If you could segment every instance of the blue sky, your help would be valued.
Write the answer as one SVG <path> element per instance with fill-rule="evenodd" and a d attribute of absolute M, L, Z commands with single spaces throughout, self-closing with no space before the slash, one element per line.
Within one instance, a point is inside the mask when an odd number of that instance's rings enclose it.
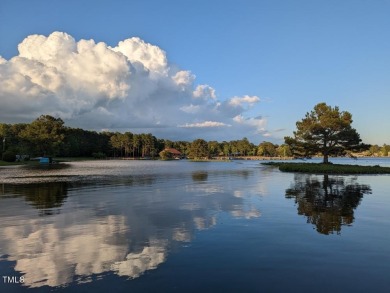
<path fill-rule="evenodd" d="M 129 88 L 154 89 L 150 95 L 128 95 L 118 91 L 118 98 L 109 96 L 103 101 L 102 92 L 93 93 L 88 101 L 90 108 L 75 107 L 74 112 L 56 110 L 55 105 L 59 105 L 67 99 L 65 85 L 61 89 L 61 101 L 53 102 L 47 111 L 62 116 L 71 125 L 94 129 L 149 131 L 160 137 L 191 139 L 198 137 L 214 138 L 218 140 L 247 138 L 256 143 L 266 140 L 281 144 L 285 135 L 291 135 L 297 121 L 318 102 L 324 102 L 352 113 L 355 127 L 365 142 L 375 144 L 390 143 L 390 114 L 390 16 L 390 1 L 383 0 L 369 1 L 314 1 L 310 0 L 284 1 L 198 1 L 76 1 L 40 0 L 32 1 L 4 0 L 0 3 L 0 55 L 3 59 L 4 72 L 23 72 L 27 66 L 32 73 L 32 63 L 9 65 L 12 59 L 19 55 L 18 46 L 29 35 L 42 35 L 46 37 L 57 31 L 71 36 L 76 41 L 93 39 L 95 43 L 103 42 L 112 49 L 121 41 L 134 37 L 165 51 L 169 78 L 177 81 L 175 90 L 170 86 L 158 87 L 168 81 L 143 80 L 129 81 Z M 15 94 L 9 90 L 3 93 L 0 122 L 16 122 L 34 119 L 40 112 L 29 105 L 16 111 L 5 97 Z M 39 99 L 42 111 L 59 92 L 48 86 L 42 99 L 42 89 L 36 97 L 30 91 L 29 102 Z M 192 100 L 198 85 L 208 85 L 207 91 L 202 92 L 202 102 Z M 191 72 L 191 78 L 184 83 L 178 80 L 180 72 Z M 91 94 L 86 89 L 81 92 L 72 92 L 73 99 Z M 148 124 L 141 116 L 150 117 L 154 124 Z M 125 112 L 119 101 L 128 100 Z M 24 50 L 36 50 L 35 43 Z M 160 108 L 156 100 L 160 98 L 164 106 Z M 203 110 L 208 106 L 220 112 Z M 109 119 L 120 114 L 124 119 Z M 203 115 L 198 115 L 193 111 L 196 107 Z M 241 99 L 236 104 L 232 103 L 234 97 Z M 74 83 L 68 82 L 66 86 L 76 87 Z M 91 117 L 101 117 L 100 121 L 94 121 Z"/>

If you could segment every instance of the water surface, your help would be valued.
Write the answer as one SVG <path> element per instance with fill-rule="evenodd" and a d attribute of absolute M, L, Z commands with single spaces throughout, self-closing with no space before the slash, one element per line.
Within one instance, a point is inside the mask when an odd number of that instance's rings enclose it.
<path fill-rule="evenodd" d="M 92 161 L 69 163 L 52 167 L 0 167 L 0 276 L 23 277 L 24 284 L 0 283 L 0 292 L 48 291 L 83 292 L 196 292 L 203 291 L 252 292 L 388 292 L 390 287 L 390 186 L 389 175 L 333 176 L 281 173 L 276 168 L 249 161 L 195 163 L 184 161 Z M 375 160 L 375 164 L 389 165 L 389 160 Z"/>

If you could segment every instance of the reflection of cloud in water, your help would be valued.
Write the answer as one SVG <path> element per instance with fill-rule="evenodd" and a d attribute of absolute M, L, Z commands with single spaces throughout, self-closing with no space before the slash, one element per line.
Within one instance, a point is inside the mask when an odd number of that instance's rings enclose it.
<path fill-rule="evenodd" d="M 86 209 L 64 209 L 62 214 L 44 218 L 28 219 L 10 215 L 2 219 L 6 223 L 17 223 L 17 226 L 0 226 L 0 240 L 1 254 L 8 255 L 7 261 L 16 261 L 15 270 L 24 274 L 26 286 L 33 287 L 49 286 L 53 287 L 66 285 L 72 282 L 87 282 L 91 280 L 90 276 L 113 271 L 118 275 L 133 278 L 138 277 L 147 270 L 153 269 L 166 260 L 168 248 L 174 242 L 191 242 L 194 230 L 205 230 L 217 224 L 217 214 L 210 213 L 213 209 L 230 211 L 242 205 L 242 198 L 235 198 L 231 192 L 225 192 L 219 187 L 220 193 L 204 196 L 187 196 L 185 202 L 181 205 L 177 205 L 178 200 L 183 194 L 179 192 L 173 197 L 166 197 L 163 209 L 153 209 L 151 204 L 158 205 L 160 201 L 156 201 L 155 196 L 141 195 L 133 200 L 142 200 L 137 207 L 142 209 L 138 211 L 128 207 L 120 207 L 126 215 L 96 216 L 96 210 Z M 75 199 L 78 205 L 89 205 L 87 196 L 77 197 L 70 196 L 70 205 Z M 251 211 L 244 213 L 235 213 L 234 216 L 247 216 L 256 212 Z M 163 220 L 152 221 L 153 216 Z M 192 194 L 198 194 L 196 187 Z M 101 198 L 93 198 L 94 203 Z M 165 231 L 158 235 L 156 231 Z"/>
<path fill-rule="evenodd" d="M 148 270 L 154 269 L 168 258 L 169 246 L 191 241 L 195 231 L 209 229 L 217 224 L 217 216 L 220 211 L 226 212 L 236 218 L 252 219 L 260 217 L 260 211 L 248 199 L 253 196 L 259 196 L 259 185 L 263 184 L 263 178 L 253 181 L 247 180 L 252 171 L 226 171 L 190 172 L 183 174 L 167 174 L 165 163 L 163 172 L 156 175 L 135 171 L 123 163 L 128 168 L 108 169 L 108 173 L 122 172 L 139 172 L 143 176 L 131 174 L 113 178 L 108 176 L 104 182 L 82 185 L 80 183 L 62 184 L 67 201 L 61 201 L 62 206 L 60 214 L 28 220 L 22 216 L 27 206 L 19 206 L 16 217 L 9 211 L 0 226 L 0 254 L 7 255 L 7 261 L 16 261 L 15 269 L 25 275 L 26 285 L 31 287 L 50 286 L 62 286 L 72 282 L 83 282 L 92 280 L 91 276 L 111 272 L 130 278 L 138 277 Z M 107 197 L 107 189 L 115 185 L 115 195 L 119 197 Z M 12 193 L 20 197 L 22 185 L 17 185 Z M 81 167 L 89 168 L 96 165 L 82 162 Z M 237 178 L 246 180 L 245 188 Z M 55 171 L 70 172 L 71 168 Z M 92 174 L 103 171 L 89 170 Z M 13 221 L 19 226 L 10 226 Z M 8 198 L 12 200 L 16 202 L 17 198 Z M 107 216 L 106 212 L 115 214 Z M 46 202 L 48 197 L 42 197 Z M 27 195 L 22 198 L 28 200 Z"/>
<path fill-rule="evenodd" d="M 131 278 L 135 278 L 138 277 L 147 270 L 154 269 L 160 264 L 164 262 L 166 258 L 166 244 L 162 241 L 154 241 L 156 242 L 150 245 L 152 246 L 146 247 L 139 253 L 129 253 L 124 261 L 116 262 L 111 266 L 112 270 L 116 272 L 120 276 L 127 276 Z"/>
<path fill-rule="evenodd" d="M 53 286 L 64 285 L 72 281 L 74 276 L 85 277 L 95 274 L 99 274 L 113 270 L 122 276 L 126 275 L 131 278 L 137 277 L 147 270 L 152 269 L 165 260 L 165 243 L 151 242 L 150 246 L 144 247 L 140 253 L 128 253 L 128 243 L 123 237 L 128 228 L 125 222 L 125 217 L 111 215 L 94 221 L 65 227 L 56 226 L 52 223 L 46 223 L 40 219 L 36 220 L 24 220 L 17 226 L 3 228 L 1 243 L 2 253 L 9 255 L 8 260 L 16 262 L 15 269 L 25 275 L 25 285 L 32 287 L 39 287 L 44 285 Z"/>
<path fill-rule="evenodd" d="M 194 217 L 194 221 L 196 228 L 196 229 L 200 230 L 204 230 L 216 225 L 217 221 L 217 219 L 215 215 L 208 218 L 198 217 Z"/>
<path fill-rule="evenodd" d="M 191 240 L 191 236 L 190 232 L 187 229 L 180 227 L 176 228 L 174 228 L 173 232 L 173 236 L 172 238 L 177 241 L 184 242 L 190 242 Z"/>
<path fill-rule="evenodd" d="M 192 211 L 198 210 L 200 209 L 200 205 L 201 204 L 192 202 L 190 203 L 185 203 L 180 206 L 179 209 L 183 210 Z"/>
<path fill-rule="evenodd" d="M 234 197 L 238 198 L 242 198 L 243 196 L 243 192 L 240 190 L 235 190 L 233 194 L 234 196 Z"/>
<path fill-rule="evenodd" d="M 247 218 L 245 219 L 259 218 L 261 215 L 260 211 L 254 208 L 252 208 L 252 209 L 248 211 L 240 210 L 235 210 L 231 212 L 232 215 L 237 218 Z"/>
<path fill-rule="evenodd" d="M 222 193 L 224 190 L 223 186 L 217 184 L 205 183 L 202 182 L 201 184 L 190 184 L 185 186 L 185 191 L 188 192 L 196 192 L 200 194 L 205 194 L 205 195 L 217 193 Z"/>

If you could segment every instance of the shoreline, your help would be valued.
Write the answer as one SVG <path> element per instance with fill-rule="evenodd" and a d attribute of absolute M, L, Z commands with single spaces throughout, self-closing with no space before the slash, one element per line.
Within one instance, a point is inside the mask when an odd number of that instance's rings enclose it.
<path fill-rule="evenodd" d="M 385 167 L 377 165 L 370 165 L 368 166 L 360 165 L 337 164 L 309 163 L 281 162 L 266 162 L 261 164 L 263 165 L 277 167 L 281 172 L 300 173 L 314 174 L 337 175 L 379 175 L 390 174 L 390 167 Z"/>

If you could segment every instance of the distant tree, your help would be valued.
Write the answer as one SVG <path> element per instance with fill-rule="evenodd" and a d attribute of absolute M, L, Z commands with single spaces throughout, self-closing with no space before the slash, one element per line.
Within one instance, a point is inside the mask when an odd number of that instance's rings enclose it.
<path fill-rule="evenodd" d="M 220 146 L 218 142 L 216 141 L 209 141 L 208 144 L 208 148 L 210 155 L 215 156 L 219 155 L 219 154 L 221 150 L 220 151 Z"/>
<path fill-rule="evenodd" d="M 98 133 L 94 131 L 84 130 L 82 129 L 66 128 L 65 134 L 65 138 L 63 144 L 63 148 L 65 152 L 61 155 L 68 156 L 93 156 L 93 153 L 100 153 L 109 154 L 111 150 L 110 141 L 110 137 L 114 134 L 109 132 Z"/>
<path fill-rule="evenodd" d="M 173 148 L 174 148 L 180 151 L 182 154 L 187 155 L 189 154 L 190 147 L 191 143 L 186 141 L 175 141 L 173 144 Z"/>
<path fill-rule="evenodd" d="M 146 134 L 141 134 L 141 141 L 142 157 L 153 157 L 157 154 L 156 152 L 157 148 L 156 147 L 157 143 L 157 139 L 150 133 Z"/>
<path fill-rule="evenodd" d="M 138 157 L 140 155 L 140 151 L 139 151 L 141 144 L 141 136 L 138 134 L 134 134 L 133 137 L 133 142 L 132 144 L 133 148 L 132 153 L 133 151 L 133 159 L 135 156 L 135 154 L 136 152 Z"/>
<path fill-rule="evenodd" d="M 1 144 L 2 148 L 1 148 L 0 152 L 8 150 L 18 154 L 27 154 L 29 150 L 28 146 L 25 141 L 19 136 L 20 132 L 26 128 L 27 124 L 22 123 L 16 124 L 6 124 L 0 123 L 0 136 Z"/>
<path fill-rule="evenodd" d="M 381 148 L 380 150 L 382 154 L 382 156 L 390 156 L 390 145 L 388 145 L 384 144 Z"/>
<path fill-rule="evenodd" d="M 238 144 L 238 141 L 236 140 L 229 142 L 231 154 L 234 156 L 240 155 Z"/>
<path fill-rule="evenodd" d="M 245 136 L 244 138 L 238 141 L 237 144 L 238 151 L 241 155 L 245 156 L 249 154 L 251 152 L 252 148 L 252 146 L 248 139 Z"/>
<path fill-rule="evenodd" d="M 121 136 L 121 140 L 123 144 L 123 146 L 125 153 L 125 157 L 128 157 L 130 153 L 133 148 L 132 146 L 133 142 L 133 134 L 130 132 L 126 132 Z"/>
<path fill-rule="evenodd" d="M 202 139 L 197 139 L 192 142 L 190 147 L 189 156 L 194 159 L 205 159 L 209 158 L 209 154 L 208 145 L 206 141 Z"/>
<path fill-rule="evenodd" d="M 53 155 L 57 154 L 64 139 L 64 121 L 60 118 L 55 118 L 49 115 L 42 115 L 31 123 L 27 125 L 24 129 L 20 131 L 19 136 L 24 140 L 29 143 L 30 149 L 34 154 L 43 155 Z"/>
<path fill-rule="evenodd" d="M 123 142 L 121 138 L 121 133 L 117 133 L 119 132 L 116 133 L 110 137 L 110 143 L 113 149 L 114 149 L 114 153 L 116 156 L 116 151 L 118 151 L 118 155 L 121 156 L 123 156 Z"/>
<path fill-rule="evenodd" d="M 2 155 L 1 159 L 6 162 L 15 162 L 16 158 L 16 154 L 14 152 L 10 151 L 6 151 L 2 153 Z"/>
<path fill-rule="evenodd" d="M 164 141 L 164 147 L 167 148 L 172 148 L 173 146 L 173 144 L 174 142 L 170 140 L 166 139 Z"/>
<path fill-rule="evenodd" d="M 225 156 L 229 156 L 231 154 L 231 150 L 230 143 L 225 141 L 224 140 L 221 144 L 222 151 Z"/>
<path fill-rule="evenodd" d="M 345 155 L 347 151 L 360 151 L 368 149 L 369 145 L 363 144 L 357 131 L 351 127 L 352 119 L 352 115 L 347 111 L 340 112 L 337 106 L 333 108 L 325 103 L 318 103 L 310 113 L 306 113 L 305 118 L 296 123 L 297 131 L 294 131 L 294 137 L 285 137 L 285 143 L 289 146 L 292 151 L 294 156 L 303 157 L 314 155 L 320 153 L 323 157 L 323 163 L 329 163 L 329 156 L 336 155 Z"/>
<path fill-rule="evenodd" d="M 287 144 L 284 144 L 280 145 L 280 146 L 276 148 L 276 152 L 277 156 L 282 157 L 288 157 L 292 156 L 292 153 L 288 145 Z"/>
<path fill-rule="evenodd" d="M 381 150 L 381 148 L 377 145 L 371 145 L 368 151 L 369 153 L 369 155 L 373 156 L 378 155 Z"/>
<path fill-rule="evenodd" d="M 276 156 L 276 150 L 275 145 L 270 142 L 267 142 L 265 141 L 259 144 L 257 153 L 259 156 L 263 156 L 270 157 Z"/>
<path fill-rule="evenodd" d="M 172 153 L 170 153 L 170 152 L 166 150 L 163 150 L 159 152 L 159 155 L 162 160 L 165 160 L 172 159 Z"/>
<path fill-rule="evenodd" d="M 1 144 L 0 153 L 1 155 L 6 149 L 6 144 L 7 138 L 9 131 L 9 126 L 8 124 L 0 123 L 0 140 Z"/>

